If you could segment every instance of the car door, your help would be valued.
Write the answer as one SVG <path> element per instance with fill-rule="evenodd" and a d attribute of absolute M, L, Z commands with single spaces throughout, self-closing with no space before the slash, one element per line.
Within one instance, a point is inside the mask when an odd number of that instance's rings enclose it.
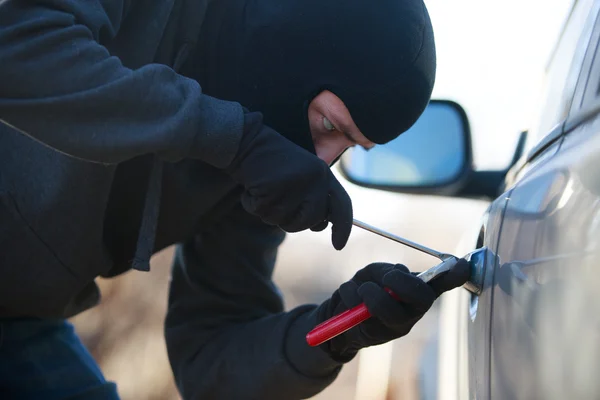
<path fill-rule="evenodd" d="M 580 2 L 576 5 L 552 63 L 570 63 L 570 67 L 558 66 L 566 72 L 561 82 L 562 92 L 551 92 L 547 109 L 554 111 L 541 117 L 556 120 L 557 124 L 533 149 L 517 175 L 507 200 L 496 250 L 497 262 L 493 273 L 490 349 L 490 396 L 478 390 L 476 397 L 499 399 L 590 399 L 600 397 L 600 381 L 596 376 L 600 366 L 600 312 L 599 271 L 600 221 L 600 55 L 598 49 L 600 26 L 598 15 L 600 1 Z M 575 47 L 567 43 L 578 31 Z"/>

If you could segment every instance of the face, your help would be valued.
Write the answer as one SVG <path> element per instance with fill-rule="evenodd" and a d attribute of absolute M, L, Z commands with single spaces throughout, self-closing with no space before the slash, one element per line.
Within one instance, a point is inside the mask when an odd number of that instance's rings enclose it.
<path fill-rule="evenodd" d="M 327 91 L 323 91 L 313 99 L 308 108 L 308 115 L 311 133 L 317 156 L 329 165 L 341 154 L 348 148 L 354 146 L 358 145 L 366 149 L 372 148 L 375 144 L 370 141 L 363 135 L 355 124 L 348 110 L 340 98 L 331 92 Z"/>

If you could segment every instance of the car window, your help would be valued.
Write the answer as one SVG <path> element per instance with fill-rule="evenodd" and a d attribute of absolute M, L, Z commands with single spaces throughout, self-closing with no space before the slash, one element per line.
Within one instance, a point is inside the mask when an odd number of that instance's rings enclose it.
<path fill-rule="evenodd" d="M 546 70 L 544 91 L 542 95 L 542 101 L 533 119 L 525 149 L 526 153 L 545 137 L 557 125 L 565 120 L 569 112 L 575 89 L 592 31 L 595 19 L 590 16 L 595 15 L 598 3 L 591 0 L 579 0 L 574 3 L 572 10 L 566 22 L 564 30 L 550 59 Z"/>
<path fill-rule="evenodd" d="M 600 91 L 600 15 L 597 11 L 596 16 L 595 25 L 583 63 L 582 70 L 578 81 L 569 116 L 569 128 L 572 123 L 577 123 L 578 119 L 586 114 L 589 110 L 597 105 Z"/>

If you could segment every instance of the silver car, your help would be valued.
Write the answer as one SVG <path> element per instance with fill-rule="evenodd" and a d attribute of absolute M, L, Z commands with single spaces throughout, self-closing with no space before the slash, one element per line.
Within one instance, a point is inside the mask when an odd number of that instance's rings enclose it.
<path fill-rule="evenodd" d="M 473 169 L 469 120 L 460 105 L 449 101 L 433 100 L 413 128 L 393 142 L 367 152 L 357 149 L 347 152 L 340 160 L 341 171 L 348 180 L 359 185 L 387 191 L 469 198 L 488 198 L 490 204 L 474 232 L 455 253 L 458 257 L 484 245 L 491 251 L 485 261 L 483 292 L 478 296 L 463 290 L 451 291 L 441 297 L 439 333 L 432 349 L 433 359 L 423 363 L 421 374 L 422 398 L 430 399 L 600 399 L 600 17 L 600 1 L 577 0 L 573 6 L 548 64 L 545 91 L 535 123 L 521 135 L 510 169 L 502 171 L 477 171 Z"/>

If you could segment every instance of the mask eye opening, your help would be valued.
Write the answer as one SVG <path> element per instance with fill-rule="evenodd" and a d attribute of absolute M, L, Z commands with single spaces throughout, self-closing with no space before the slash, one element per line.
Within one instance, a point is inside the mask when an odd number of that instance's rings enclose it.
<path fill-rule="evenodd" d="M 323 126 L 324 126 L 326 130 L 330 131 L 334 131 L 335 129 L 335 128 L 331 122 L 330 122 L 328 118 L 324 116 L 323 119 Z"/>

